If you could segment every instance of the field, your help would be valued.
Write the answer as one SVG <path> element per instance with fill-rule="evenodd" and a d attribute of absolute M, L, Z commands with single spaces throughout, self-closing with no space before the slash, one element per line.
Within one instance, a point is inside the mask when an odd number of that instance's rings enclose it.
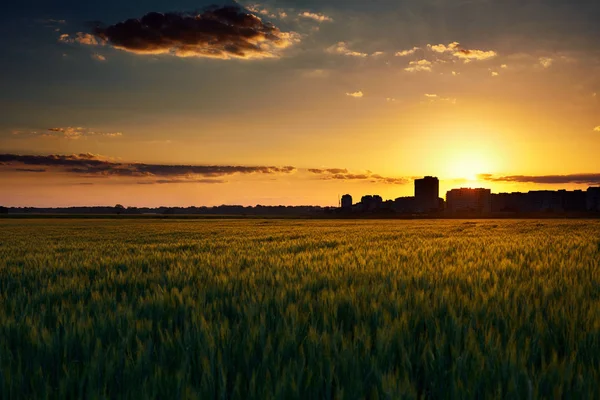
<path fill-rule="evenodd" d="M 339 399 L 378 398 L 600 398 L 600 221 L 537 220 L 519 221 L 429 221 L 169 220 L 0 220 L 0 399 L 57 398 Z"/>

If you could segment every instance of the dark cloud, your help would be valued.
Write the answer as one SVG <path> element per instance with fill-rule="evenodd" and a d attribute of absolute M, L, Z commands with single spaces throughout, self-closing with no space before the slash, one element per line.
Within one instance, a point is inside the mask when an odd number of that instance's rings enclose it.
<path fill-rule="evenodd" d="M 497 177 L 489 174 L 485 174 L 477 175 L 479 179 L 488 181 L 497 182 L 527 183 L 544 184 L 576 184 L 595 185 L 600 184 L 600 173 L 589 173 L 585 174 L 557 175 L 535 176 L 526 176 L 522 175 L 506 176 L 501 176 Z"/>
<path fill-rule="evenodd" d="M 16 168 L 15 171 L 20 172 L 41 173 L 46 172 L 46 169 L 25 168 Z"/>
<path fill-rule="evenodd" d="M 264 166 L 209 166 L 187 165 L 169 165 L 134 163 L 126 163 L 107 160 L 92 154 L 87 153 L 76 155 L 48 155 L 44 156 L 30 155 L 0 154 L 0 163 L 7 165 L 16 165 L 52 167 L 56 171 L 93 177 L 102 176 L 162 178 L 153 183 L 181 183 L 185 182 L 208 183 L 222 183 L 218 181 L 205 179 L 240 174 L 289 174 L 296 171 L 295 167 L 288 166 L 284 167 Z M 203 179 L 198 179 L 199 175 Z"/>
<path fill-rule="evenodd" d="M 362 174 L 349 173 L 347 169 L 309 169 L 308 171 L 314 174 L 320 175 L 320 179 L 325 180 L 342 180 L 349 181 L 356 180 L 369 181 L 373 183 L 379 183 L 401 185 L 408 184 L 410 180 L 402 178 L 385 177 L 377 174 L 373 174 L 370 170 Z"/>
<path fill-rule="evenodd" d="M 247 59 L 278 57 L 279 50 L 286 48 L 299 40 L 295 32 L 283 32 L 271 23 L 263 22 L 261 18 L 237 5 L 219 7 L 212 6 L 199 13 L 164 13 L 151 12 L 140 18 L 133 18 L 113 25 L 105 26 L 99 24 L 95 26 L 92 33 L 98 40 L 90 40 L 86 34 L 79 32 L 75 38 L 63 35 L 60 40 L 69 43 L 77 42 L 82 44 L 95 45 L 109 44 L 118 49 L 138 54 L 166 54 L 182 57 L 202 57 L 224 59 L 236 58 Z"/>
<path fill-rule="evenodd" d="M 314 174 L 323 174 L 327 173 L 334 174 L 344 174 L 348 173 L 348 169 L 340 169 L 334 168 L 332 169 L 309 169 L 308 171 Z"/>
<path fill-rule="evenodd" d="M 223 184 L 228 182 L 224 180 L 214 179 L 199 179 L 193 180 L 173 179 L 160 179 L 162 180 L 157 180 L 152 183 L 159 184 L 172 184 L 191 183 L 214 184 Z"/>

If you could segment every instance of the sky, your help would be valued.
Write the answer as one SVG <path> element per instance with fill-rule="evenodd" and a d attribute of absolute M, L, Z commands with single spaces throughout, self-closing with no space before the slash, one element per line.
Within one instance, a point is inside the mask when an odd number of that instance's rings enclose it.
<path fill-rule="evenodd" d="M 600 2 L 585 0 L 326 0 L 243 2 L 163 1 L 127 2 L 107 0 L 96 7 L 84 2 L 26 0 L 5 5 L 0 20 L 0 177 L 0 205 L 38 207 L 123 204 L 127 206 L 274 205 L 337 205 L 340 195 L 349 193 L 358 201 L 363 194 L 378 194 L 387 199 L 413 195 L 413 179 L 431 174 L 440 178 L 441 198 L 453 187 L 485 187 L 497 192 L 586 188 L 600 185 Z"/>

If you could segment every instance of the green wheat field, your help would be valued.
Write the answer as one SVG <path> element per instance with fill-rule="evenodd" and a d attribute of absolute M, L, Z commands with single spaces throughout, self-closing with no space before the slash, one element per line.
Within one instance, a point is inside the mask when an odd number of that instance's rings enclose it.
<path fill-rule="evenodd" d="M 320 399 L 561 398 L 584 399 L 600 398 L 600 221 L 557 220 L 499 221 L 167 220 L 0 219 L 0 398 L 259 399 Z"/>

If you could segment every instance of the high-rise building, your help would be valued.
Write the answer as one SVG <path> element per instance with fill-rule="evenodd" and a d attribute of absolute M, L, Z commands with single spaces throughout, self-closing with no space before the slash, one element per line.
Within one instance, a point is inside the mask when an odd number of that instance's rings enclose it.
<path fill-rule="evenodd" d="M 351 210 L 353 206 L 353 199 L 351 195 L 347 194 L 341 197 L 341 208 L 345 210 Z"/>
<path fill-rule="evenodd" d="M 587 210 L 590 211 L 600 211 L 600 187 L 589 187 L 586 193 L 586 200 Z"/>
<path fill-rule="evenodd" d="M 465 188 L 455 189 L 447 192 L 446 199 L 446 208 L 450 213 L 463 212 L 482 213 L 480 214 L 490 213 L 492 209 L 492 197 L 490 189 L 485 189 L 479 188 L 477 189 Z"/>
<path fill-rule="evenodd" d="M 417 212 L 424 212 L 439 211 L 439 178 L 428 176 L 422 179 L 418 179 L 414 181 L 415 189 L 415 204 Z"/>

